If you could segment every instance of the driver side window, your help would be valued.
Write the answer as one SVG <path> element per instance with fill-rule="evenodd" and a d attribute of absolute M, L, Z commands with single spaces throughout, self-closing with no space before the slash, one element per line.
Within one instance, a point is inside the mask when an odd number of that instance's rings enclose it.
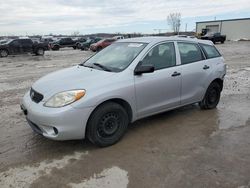
<path fill-rule="evenodd" d="M 154 69 L 157 70 L 174 66 L 176 65 L 176 59 L 174 43 L 173 42 L 169 42 L 169 43 L 160 44 L 151 49 L 142 61 L 142 65 L 152 65 L 156 68 Z"/>

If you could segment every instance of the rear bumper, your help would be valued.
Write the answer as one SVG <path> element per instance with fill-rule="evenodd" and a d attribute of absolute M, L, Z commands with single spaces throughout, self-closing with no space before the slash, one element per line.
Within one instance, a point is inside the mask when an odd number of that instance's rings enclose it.
<path fill-rule="evenodd" d="M 70 105 L 60 108 L 50 108 L 43 106 L 43 102 L 37 103 L 33 102 L 30 98 L 29 93 L 25 94 L 25 95 L 21 104 L 21 108 L 24 113 L 29 124 L 34 131 L 48 138 L 55 140 L 68 140 L 83 139 L 85 136 L 85 132 L 87 121 L 93 109 L 93 107 L 78 109 L 74 108 Z"/>

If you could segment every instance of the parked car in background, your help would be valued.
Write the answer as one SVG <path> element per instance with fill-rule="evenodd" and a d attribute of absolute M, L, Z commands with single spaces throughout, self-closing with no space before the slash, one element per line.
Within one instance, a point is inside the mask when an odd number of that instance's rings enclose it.
<path fill-rule="evenodd" d="M 40 41 L 41 42 L 49 44 L 54 42 L 58 40 L 55 38 L 41 38 Z"/>
<path fill-rule="evenodd" d="M 76 48 L 79 49 L 80 49 L 81 43 L 86 42 L 87 39 L 82 37 L 80 38 L 78 38 L 74 40 L 76 43 Z"/>
<path fill-rule="evenodd" d="M 72 38 L 68 37 L 66 38 L 61 38 L 58 40 L 51 43 L 50 44 L 51 49 L 54 50 L 59 50 L 60 48 L 69 47 L 73 47 L 73 49 L 76 49 L 76 40 L 75 42 Z"/>
<path fill-rule="evenodd" d="M 0 45 L 0 57 L 7 57 L 8 55 L 12 55 L 21 54 L 30 53 L 38 55 L 44 55 L 44 52 L 49 49 L 48 45 L 45 43 L 34 42 L 30 39 L 26 38 L 28 39 L 14 39 Z"/>
<path fill-rule="evenodd" d="M 0 40 L 0 44 L 4 44 L 4 43 L 8 42 L 8 39 L 2 39 L 4 40 Z"/>
<path fill-rule="evenodd" d="M 84 42 L 80 43 L 80 49 L 83 50 L 88 50 L 89 49 L 91 44 L 97 43 L 99 41 L 103 39 L 101 38 L 95 37 L 97 38 L 90 38 L 88 39 Z"/>
<path fill-rule="evenodd" d="M 213 42 L 215 44 L 217 42 L 219 42 L 224 43 L 226 39 L 226 35 L 221 35 L 221 33 L 207 33 L 206 35 L 202 36 L 201 37 L 202 40 L 209 40 Z"/>
<path fill-rule="evenodd" d="M 120 40 L 120 39 L 124 39 L 124 36 L 114 36 L 113 39 Z"/>
<path fill-rule="evenodd" d="M 117 40 L 113 38 L 106 38 L 108 39 L 104 39 L 99 41 L 98 42 L 91 45 L 90 46 L 90 50 L 94 52 L 98 51 L 96 52 L 100 51 L 111 44 Z"/>
<path fill-rule="evenodd" d="M 223 82 L 226 71 L 226 66 L 223 58 L 215 47 L 212 42 L 208 41 L 188 38 L 166 37 L 144 37 L 138 38 L 119 40 L 101 51 L 77 66 L 71 67 L 48 75 L 35 82 L 32 87 L 25 95 L 22 102 L 21 107 L 30 126 L 37 132 L 48 138 L 56 140 L 67 140 L 88 138 L 93 143 L 101 147 L 113 145 L 122 138 L 126 131 L 129 124 L 137 120 L 159 113 L 190 104 L 199 103 L 201 109 L 212 109 L 216 107 L 220 100 L 220 95 L 223 88 Z"/>
<path fill-rule="evenodd" d="M 184 35 L 174 35 L 174 37 L 180 37 L 185 38 L 189 38 L 198 39 L 194 36 Z"/>

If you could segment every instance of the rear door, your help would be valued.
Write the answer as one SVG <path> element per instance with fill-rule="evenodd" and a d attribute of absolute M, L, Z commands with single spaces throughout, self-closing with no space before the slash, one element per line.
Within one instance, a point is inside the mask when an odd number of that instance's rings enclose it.
<path fill-rule="evenodd" d="M 19 42 L 21 43 L 22 47 L 24 53 L 28 53 L 33 51 L 33 42 L 29 39 L 20 39 Z"/>
<path fill-rule="evenodd" d="M 134 79 L 135 81 L 136 100 L 137 106 L 137 115 L 139 118 L 166 110 L 180 105 L 181 74 L 180 71 L 181 67 L 176 65 L 176 51 L 175 47 L 174 42 L 168 42 L 166 43 L 158 44 L 150 50 L 142 60 L 142 65 L 152 65 L 155 67 L 155 71 L 152 73 L 147 73 L 140 75 L 135 75 Z"/>
<path fill-rule="evenodd" d="M 178 42 L 178 46 L 181 62 L 182 83 L 181 90 L 181 103 L 182 105 L 194 103 L 199 101 L 202 100 L 204 93 L 205 88 L 206 90 L 206 84 L 209 76 L 210 68 L 206 63 L 205 57 L 200 47 L 197 43 L 185 42 Z"/>

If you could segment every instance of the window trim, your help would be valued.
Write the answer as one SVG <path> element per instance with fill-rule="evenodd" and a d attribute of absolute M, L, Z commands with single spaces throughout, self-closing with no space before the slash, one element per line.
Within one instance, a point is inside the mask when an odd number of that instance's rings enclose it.
<path fill-rule="evenodd" d="M 196 43 L 187 41 L 177 41 L 177 47 L 179 52 L 180 60 L 180 65 L 186 65 L 199 62 L 203 61 L 207 59 L 206 56 L 203 51 L 200 45 L 198 44 L 200 43 Z M 178 43 L 183 43 L 197 45 L 198 49 L 199 49 L 202 55 L 202 59 L 198 61 L 195 61 L 184 64 L 182 64 L 181 58 L 181 54 L 179 48 Z"/>
<path fill-rule="evenodd" d="M 174 48 L 175 56 L 175 64 L 174 66 L 166 67 L 158 69 L 155 69 L 154 72 L 156 71 L 165 69 L 174 67 L 179 66 L 177 63 L 177 54 L 175 45 L 175 41 L 163 41 L 159 42 L 149 48 L 142 57 L 139 61 L 138 63 L 135 67 L 136 70 L 136 68 L 143 60 L 146 56 L 153 48 L 162 44 L 172 43 Z"/>
<path fill-rule="evenodd" d="M 206 57 L 206 59 L 210 59 L 217 58 L 222 56 L 218 50 L 215 46 L 201 43 L 199 43 L 200 46 L 204 53 Z M 219 56 L 213 57 L 208 57 L 208 55 L 206 51 L 203 46 L 209 46 L 214 47 L 214 49 L 218 52 Z"/>

